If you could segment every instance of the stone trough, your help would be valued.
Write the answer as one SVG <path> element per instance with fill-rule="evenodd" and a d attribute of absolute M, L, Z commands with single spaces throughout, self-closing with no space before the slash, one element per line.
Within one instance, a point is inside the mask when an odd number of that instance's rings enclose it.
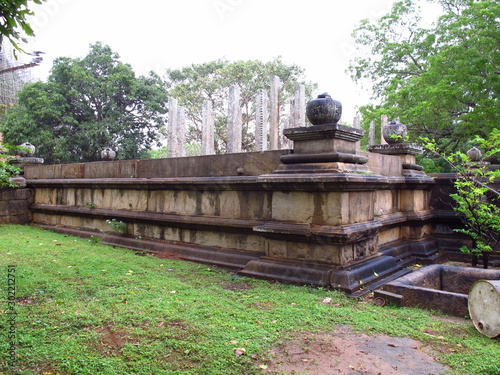
<path fill-rule="evenodd" d="M 477 280 L 500 280 L 500 270 L 494 270 L 466 267 L 439 265 L 430 265 L 385 284 L 381 289 L 375 291 L 374 295 L 377 303 L 382 305 L 389 302 L 408 307 L 417 307 L 432 310 L 437 310 L 450 315 L 461 317 L 468 315 L 468 294 L 471 287 Z"/>

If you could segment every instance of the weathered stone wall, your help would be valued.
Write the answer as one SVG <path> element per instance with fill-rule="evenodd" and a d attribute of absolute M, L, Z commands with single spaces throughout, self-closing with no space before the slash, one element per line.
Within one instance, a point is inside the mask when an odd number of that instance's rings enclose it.
<path fill-rule="evenodd" d="M 64 165 L 26 167 L 25 176 L 29 186 L 35 189 L 34 202 L 31 207 L 35 224 L 83 235 L 104 236 L 104 242 L 140 248 L 179 252 L 192 259 L 240 268 L 244 274 L 325 285 L 339 285 L 346 290 L 359 289 L 360 281 L 369 282 L 375 275 L 394 272 L 402 263 L 396 264 L 403 254 L 381 254 L 380 249 L 403 243 L 404 252 L 419 253 L 424 246 L 418 244 L 432 235 L 432 215 L 428 203 L 434 181 L 426 176 L 403 177 L 401 159 L 397 156 L 361 153 L 369 158 L 367 173 L 274 173 L 280 165 L 280 158 L 290 151 L 270 151 L 255 153 L 220 155 L 189 158 L 104 162 Z M 108 218 L 123 221 L 127 226 L 127 235 L 102 234 L 109 231 Z M 362 269 L 362 263 L 376 258 L 379 266 Z M 363 270 L 352 276 L 352 269 L 357 267 Z M 407 244 L 417 244 L 409 250 Z"/>
<path fill-rule="evenodd" d="M 31 215 L 29 207 L 33 202 L 33 198 L 34 194 L 33 189 L 27 188 L 4 188 L 0 190 L 0 223 L 5 224 L 28 224 L 31 220 Z"/>

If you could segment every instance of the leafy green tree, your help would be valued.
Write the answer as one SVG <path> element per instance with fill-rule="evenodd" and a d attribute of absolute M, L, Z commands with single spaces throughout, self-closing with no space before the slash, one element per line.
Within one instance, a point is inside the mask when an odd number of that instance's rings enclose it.
<path fill-rule="evenodd" d="M 130 66 L 119 61 L 119 56 L 107 46 L 99 43 L 90 46 L 90 53 L 82 59 L 73 59 L 64 57 L 56 59 L 47 83 L 39 82 L 26 85 L 19 94 L 19 104 L 9 111 L 0 127 L 6 141 L 12 144 L 18 144 L 28 140 L 37 146 L 38 154 L 46 159 L 46 163 L 86 162 L 100 160 L 100 152 L 108 147 L 117 151 L 117 158 L 124 159 L 141 158 L 157 141 L 165 120 L 167 97 L 166 90 L 161 79 L 152 73 L 148 76 L 137 77 Z"/>
<path fill-rule="evenodd" d="M 10 0 L 0 2 L 0 45 L 6 37 L 16 49 L 20 50 L 18 43 L 19 41 L 26 42 L 26 38 L 22 35 L 23 31 L 26 36 L 33 36 L 34 33 L 30 25 L 27 21 L 27 17 L 33 14 L 28 7 L 28 3 L 30 0 Z M 31 0 L 34 4 L 42 4 L 43 0 Z"/>
<path fill-rule="evenodd" d="M 254 141 L 253 126 L 255 118 L 255 105 L 254 100 L 258 89 L 268 89 L 272 76 L 277 75 L 282 83 L 280 95 L 280 112 L 284 112 L 286 100 L 293 96 L 296 84 L 304 84 L 306 88 L 306 94 L 310 96 L 315 84 L 305 82 L 303 69 L 295 65 L 285 65 L 279 57 L 272 61 L 264 63 L 258 60 L 229 62 L 223 59 L 200 64 L 194 64 L 190 66 L 175 70 L 169 69 L 166 74 L 166 80 L 169 87 L 169 95 L 177 99 L 181 105 L 187 108 L 187 114 L 190 124 L 187 142 L 201 142 L 202 105 L 205 100 L 211 100 L 215 115 L 215 133 L 216 152 L 223 152 L 227 145 L 227 99 L 230 85 L 236 85 L 240 86 L 243 123 L 243 143 L 242 148 L 249 151 L 253 149 Z"/>
<path fill-rule="evenodd" d="M 500 122 L 500 113 L 498 109 L 500 89 L 500 2 L 493 0 L 428 0 L 441 6 L 442 14 L 432 26 L 423 27 L 421 5 L 424 0 L 402 0 L 395 3 L 390 13 L 373 23 L 365 20 L 353 32 L 360 54 L 351 61 L 350 71 L 355 81 L 369 83 L 374 97 L 381 104 L 361 107 L 364 127 L 372 120 L 379 119 L 382 114 L 400 118 L 410 129 L 409 135 L 415 137 L 424 135 L 437 140 L 440 151 L 465 150 L 465 141 L 477 135 L 487 138 Z"/>
<path fill-rule="evenodd" d="M 468 235 L 472 242 L 470 247 L 464 246 L 459 250 L 472 255 L 472 265 L 476 267 L 479 255 L 483 258 L 484 268 L 488 268 L 489 260 L 489 254 L 497 249 L 498 244 L 500 244 L 500 193 L 495 188 L 495 184 L 500 178 L 500 169 L 491 166 L 484 161 L 492 158 L 497 160 L 500 156 L 500 130 L 493 129 L 488 139 L 475 138 L 475 142 L 483 149 L 484 155 L 480 160 L 472 160 L 481 157 L 477 155 L 473 158 L 465 153 L 459 151 L 446 155 L 439 152 L 435 142 L 427 142 L 426 146 L 431 152 L 435 153 L 445 161 L 457 175 L 454 184 L 457 193 L 449 194 L 455 202 L 453 208 L 463 223 L 463 227 L 454 231 Z"/>

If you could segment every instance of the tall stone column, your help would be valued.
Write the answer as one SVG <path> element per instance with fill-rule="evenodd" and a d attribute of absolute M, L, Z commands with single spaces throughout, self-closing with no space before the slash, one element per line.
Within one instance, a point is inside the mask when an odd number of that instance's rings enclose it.
<path fill-rule="evenodd" d="M 358 115 L 356 115 L 353 120 L 353 127 L 356 129 L 361 129 L 360 118 L 360 116 Z M 356 153 L 359 153 L 361 150 L 361 144 L 360 142 L 356 142 Z"/>
<path fill-rule="evenodd" d="M 176 135 L 177 141 L 177 157 L 182 157 L 186 156 L 186 119 L 185 108 L 181 106 L 178 106 L 177 117 L 177 137 Z"/>
<path fill-rule="evenodd" d="M 269 123 L 270 121 L 269 144 L 269 149 L 274 150 L 279 149 L 279 92 L 281 84 L 279 77 L 273 76 L 271 80 L 270 91 L 270 116 Z"/>
<path fill-rule="evenodd" d="M 295 100 L 296 99 L 292 98 L 289 103 L 289 109 L 290 111 L 288 124 L 288 128 L 294 128 L 299 126 L 296 123 L 296 116 L 295 111 L 296 113 L 295 104 Z"/>
<path fill-rule="evenodd" d="M 213 112 L 212 103 L 210 100 L 205 100 L 203 105 L 202 120 L 202 155 L 210 155 L 214 154 L 214 116 Z"/>
<path fill-rule="evenodd" d="M 240 103 L 240 88 L 236 85 L 232 85 L 229 90 L 228 107 L 228 133 L 227 153 L 237 153 L 241 152 L 242 136 L 242 117 Z"/>
<path fill-rule="evenodd" d="M 264 151 L 268 149 L 267 145 L 268 131 L 268 96 L 265 90 L 259 89 L 256 95 L 256 111 L 255 134 L 255 143 L 256 141 L 255 150 L 258 151 Z"/>
<path fill-rule="evenodd" d="M 388 144 L 384 137 L 383 138 L 383 133 L 382 129 L 388 124 L 388 116 L 386 115 L 382 115 L 381 118 L 381 128 L 380 126 L 381 131 L 380 132 L 381 136 L 381 140 L 380 144 L 383 145 Z"/>
<path fill-rule="evenodd" d="M 294 105 L 294 127 L 304 127 L 305 125 L 306 108 L 305 91 L 305 86 L 301 84 L 297 84 L 295 88 Z"/>
<path fill-rule="evenodd" d="M 281 149 L 292 149 L 293 147 L 293 141 L 292 141 L 284 135 L 285 130 L 292 127 L 291 125 L 290 127 L 290 118 L 288 117 L 283 120 L 283 135 L 281 138 Z"/>
<path fill-rule="evenodd" d="M 375 137 L 376 139 L 375 132 L 375 122 L 373 119 L 370 123 L 369 134 L 369 146 L 374 145 L 375 145 Z"/>
<path fill-rule="evenodd" d="M 177 99 L 171 97 L 169 98 L 168 127 L 167 147 L 168 157 L 177 157 L 177 138 L 176 134 L 177 130 L 177 111 L 178 103 Z"/>

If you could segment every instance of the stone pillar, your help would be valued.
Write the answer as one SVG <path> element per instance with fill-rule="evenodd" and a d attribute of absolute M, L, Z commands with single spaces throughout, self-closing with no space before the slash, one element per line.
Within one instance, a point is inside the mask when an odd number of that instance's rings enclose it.
<path fill-rule="evenodd" d="M 177 150 L 177 157 L 182 157 L 186 156 L 186 119 L 185 108 L 179 105 L 177 113 L 177 130 L 176 134 L 177 144 L 178 149 Z"/>
<path fill-rule="evenodd" d="M 177 139 L 176 135 L 177 127 L 177 111 L 178 103 L 177 99 L 170 97 L 169 100 L 168 127 L 167 150 L 169 157 L 177 157 Z"/>
<path fill-rule="evenodd" d="M 359 115 L 356 115 L 353 120 L 353 127 L 356 129 L 361 129 L 360 120 L 360 119 Z M 356 153 L 359 153 L 361 150 L 361 146 L 360 142 L 356 142 Z"/>
<path fill-rule="evenodd" d="M 383 145 L 387 144 L 387 143 L 383 136 L 383 131 L 384 127 L 388 124 L 388 116 L 386 115 L 382 115 L 381 118 L 381 128 L 380 126 L 381 132 L 380 130 L 381 137 L 380 144 Z"/>
<path fill-rule="evenodd" d="M 375 130 L 375 122 L 373 119 L 370 123 L 369 134 L 369 146 L 374 145 L 375 145 L 375 137 L 376 139 Z"/>
<path fill-rule="evenodd" d="M 278 76 L 273 76 L 271 80 L 270 91 L 270 116 L 269 149 L 274 150 L 279 149 L 279 92 L 281 84 Z"/>
<path fill-rule="evenodd" d="M 214 154 L 214 115 L 212 106 L 212 102 L 210 100 L 206 100 L 203 105 L 202 122 L 202 155 L 210 155 Z"/>
<path fill-rule="evenodd" d="M 296 124 L 295 105 L 295 100 L 296 99 L 292 98 L 289 103 L 289 112 L 290 110 L 289 116 L 288 127 L 286 128 L 294 128 L 299 126 Z"/>
<path fill-rule="evenodd" d="M 256 111 L 255 134 L 255 143 L 256 141 L 255 150 L 258 151 L 265 151 L 269 148 L 267 147 L 268 135 L 268 97 L 266 91 L 263 89 L 258 89 L 256 96 Z"/>
<path fill-rule="evenodd" d="M 240 103 L 240 88 L 236 85 L 232 85 L 229 90 L 228 107 L 228 130 L 227 153 L 236 153 L 241 152 L 242 136 L 242 117 Z"/>
<path fill-rule="evenodd" d="M 281 149 L 292 149 L 293 147 L 293 142 L 288 138 L 284 135 L 285 130 L 289 128 L 291 128 L 290 123 L 290 117 L 286 117 L 288 118 L 284 118 L 283 123 L 283 134 L 281 138 Z"/>
<path fill-rule="evenodd" d="M 298 84 L 295 88 L 294 105 L 294 122 L 293 127 L 304 127 L 305 125 L 306 106 L 305 99 L 305 85 Z"/>

